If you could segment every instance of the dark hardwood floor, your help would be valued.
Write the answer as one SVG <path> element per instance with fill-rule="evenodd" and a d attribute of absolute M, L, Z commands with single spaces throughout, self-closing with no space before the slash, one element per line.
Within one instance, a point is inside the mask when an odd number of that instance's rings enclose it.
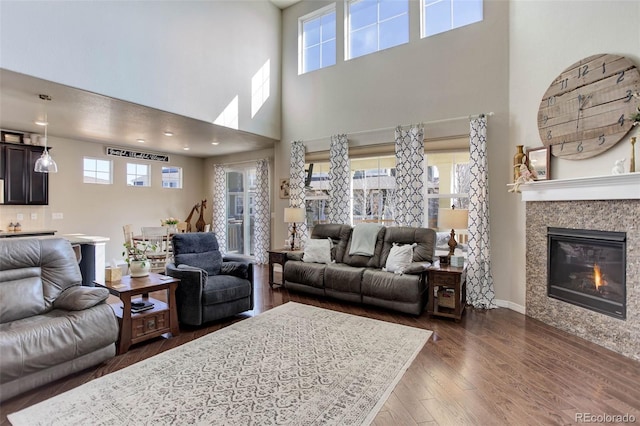
<path fill-rule="evenodd" d="M 640 424 L 640 363 L 504 308 L 483 312 L 468 308 L 460 323 L 445 319 L 430 318 L 425 314 L 415 317 L 379 309 L 291 293 L 283 289 L 271 290 L 267 284 L 268 270 L 264 265 L 256 268 L 256 288 L 255 309 L 250 313 L 201 328 L 181 328 L 180 336 L 168 339 L 160 338 L 133 346 L 127 353 L 113 358 L 99 366 L 70 376 L 12 399 L 0 405 L 1 425 L 9 425 L 6 415 L 152 356 L 289 301 L 294 301 L 330 309 L 431 330 L 433 335 L 400 381 L 375 420 L 374 425 L 489 425 L 578 424 L 576 415 L 613 416 L 629 414 Z M 597 422 L 611 424 L 618 420 L 614 417 Z"/>

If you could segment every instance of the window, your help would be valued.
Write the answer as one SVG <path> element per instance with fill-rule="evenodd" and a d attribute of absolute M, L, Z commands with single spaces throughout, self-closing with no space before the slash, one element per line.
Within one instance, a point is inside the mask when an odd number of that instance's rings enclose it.
<path fill-rule="evenodd" d="M 483 20 L 483 0 L 422 0 L 422 8 L 421 31 L 423 38 L 481 21 Z"/>
<path fill-rule="evenodd" d="M 449 208 L 453 205 L 458 209 L 468 209 L 469 205 L 470 172 L 469 157 L 469 151 L 426 153 L 426 160 L 427 168 L 425 201 L 427 205 L 427 226 L 434 229 L 438 228 L 438 208 Z"/>
<path fill-rule="evenodd" d="M 374 222 L 392 225 L 394 220 L 395 176 L 395 156 L 380 157 L 357 159 L 351 159 L 352 183 L 352 205 L 353 223 L 366 222 Z"/>
<path fill-rule="evenodd" d="M 351 59 L 381 50 L 407 43 L 409 39 L 409 31 L 408 0 L 352 0 L 347 3 L 348 28 L 347 59 Z"/>
<path fill-rule="evenodd" d="M 178 167 L 162 167 L 162 188 L 175 188 L 182 189 L 182 168 Z"/>
<path fill-rule="evenodd" d="M 127 186 L 144 186 L 148 187 L 151 186 L 150 181 L 150 166 L 145 164 L 127 163 Z"/>
<path fill-rule="evenodd" d="M 335 3 L 303 17 L 299 21 L 299 74 L 305 73 L 336 64 L 336 20 Z"/>
<path fill-rule="evenodd" d="M 254 204 L 257 178 L 255 166 L 228 171 L 226 174 L 227 208 L 227 252 L 248 255 L 254 255 Z"/>
<path fill-rule="evenodd" d="M 84 157 L 83 164 L 83 183 L 102 184 L 112 184 L 112 161 L 108 160 L 102 160 L 88 157 Z"/>

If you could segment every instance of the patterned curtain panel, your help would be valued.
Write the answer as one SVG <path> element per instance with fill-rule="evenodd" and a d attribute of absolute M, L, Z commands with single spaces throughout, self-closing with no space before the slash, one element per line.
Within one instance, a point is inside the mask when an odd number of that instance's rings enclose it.
<path fill-rule="evenodd" d="M 424 132 L 423 126 L 413 126 L 408 130 L 403 130 L 399 125 L 395 132 L 396 170 L 395 213 L 394 218 L 397 226 L 410 226 L 421 227 L 424 223 Z"/>
<path fill-rule="evenodd" d="M 225 254 L 227 250 L 227 235 L 226 206 L 226 171 L 224 165 L 214 164 L 214 172 L 212 212 L 212 229 L 216 235 L 221 253 Z"/>
<path fill-rule="evenodd" d="M 350 163 L 348 153 L 348 142 L 346 134 L 340 134 L 331 137 L 330 152 L 329 183 L 329 206 L 327 218 L 329 223 L 346 224 L 351 224 L 351 188 Z"/>
<path fill-rule="evenodd" d="M 268 252 L 270 245 L 270 218 L 269 195 L 269 185 L 268 160 L 264 159 L 257 161 L 256 172 L 256 191 L 254 201 L 254 211 L 255 215 L 254 220 L 254 253 L 256 264 L 264 264 L 268 263 Z"/>
<path fill-rule="evenodd" d="M 293 207 L 306 208 L 305 203 L 305 152 L 305 148 L 302 141 L 293 141 L 291 145 L 290 170 L 290 198 L 289 207 Z M 296 242 L 301 242 L 306 241 L 307 233 L 307 227 L 306 223 L 296 224 Z M 289 223 L 288 234 L 290 237 L 292 230 L 292 225 Z"/>
<path fill-rule="evenodd" d="M 472 119 L 470 123 L 470 169 L 471 179 L 469 198 L 470 198 L 468 231 L 469 235 L 469 240 L 467 276 L 467 302 L 478 308 L 487 309 L 496 307 L 494 302 L 495 296 L 490 264 L 489 212 L 488 171 L 487 148 L 486 134 L 487 120 L 484 115 L 476 119 Z"/>

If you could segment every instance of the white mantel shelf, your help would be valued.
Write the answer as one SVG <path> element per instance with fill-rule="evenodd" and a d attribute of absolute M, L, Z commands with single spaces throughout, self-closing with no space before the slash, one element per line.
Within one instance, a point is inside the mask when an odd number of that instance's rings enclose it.
<path fill-rule="evenodd" d="M 522 194 L 522 201 L 560 201 L 583 200 L 608 200 L 631 199 L 640 199 L 640 172 L 616 175 L 539 181 L 520 185 L 520 190 Z"/>

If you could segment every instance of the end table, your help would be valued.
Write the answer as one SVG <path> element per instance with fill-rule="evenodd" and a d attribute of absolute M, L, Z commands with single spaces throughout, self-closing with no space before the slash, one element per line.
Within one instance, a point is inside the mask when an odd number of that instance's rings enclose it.
<path fill-rule="evenodd" d="M 284 276 L 281 283 L 274 283 L 274 264 L 281 264 L 283 271 L 284 275 L 284 266 L 288 259 L 288 254 L 300 254 L 304 252 L 300 250 L 292 250 L 283 248 L 281 249 L 274 249 L 268 251 L 269 255 L 269 284 L 271 288 L 274 288 L 274 285 L 280 286 L 284 286 Z"/>
<path fill-rule="evenodd" d="M 458 323 L 463 315 L 466 302 L 466 264 L 462 267 L 457 267 L 449 265 L 440 265 L 436 264 L 428 269 L 428 315 L 452 318 Z"/>

